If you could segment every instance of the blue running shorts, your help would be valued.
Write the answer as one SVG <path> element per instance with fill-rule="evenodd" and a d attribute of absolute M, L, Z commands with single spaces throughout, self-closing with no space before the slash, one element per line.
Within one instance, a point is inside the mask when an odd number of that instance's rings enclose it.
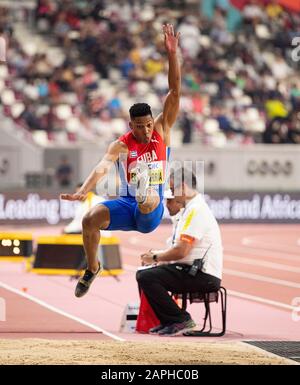
<path fill-rule="evenodd" d="M 100 203 L 108 208 L 110 212 L 110 223 L 106 230 L 110 230 L 137 231 L 143 233 L 148 233 L 153 231 L 160 224 L 164 210 L 163 199 L 162 197 L 159 204 L 155 210 L 148 214 L 144 214 L 139 211 L 138 204 L 134 197 L 130 197 L 122 198 L 123 197 L 117 199 L 105 201 Z"/>

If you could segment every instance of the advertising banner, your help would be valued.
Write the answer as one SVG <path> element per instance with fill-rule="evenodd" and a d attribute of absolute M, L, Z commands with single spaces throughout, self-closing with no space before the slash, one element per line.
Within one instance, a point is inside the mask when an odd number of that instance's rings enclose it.
<path fill-rule="evenodd" d="M 12 192 L 8 193 L 0 193 L 0 224 L 4 224 L 8 225 L 13 224 L 24 224 L 35 223 L 55 225 L 63 221 L 68 221 L 73 219 L 78 202 L 74 202 L 64 201 L 59 199 L 59 194 L 47 193 L 36 193 L 32 192 L 28 193 L 24 192 Z"/>
<path fill-rule="evenodd" d="M 234 192 L 205 193 L 205 197 L 217 220 L 221 223 L 300 223 L 300 193 L 270 193 L 266 192 L 256 193 Z M 12 193 L 0 193 L 0 225 L 23 224 L 44 224 L 53 225 L 72 220 L 74 216 L 76 208 L 79 203 L 60 200 L 58 194 L 44 193 L 27 193 L 16 192 Z M 165 222 L 171 221 L 166 207 L 164 217 Z"/>

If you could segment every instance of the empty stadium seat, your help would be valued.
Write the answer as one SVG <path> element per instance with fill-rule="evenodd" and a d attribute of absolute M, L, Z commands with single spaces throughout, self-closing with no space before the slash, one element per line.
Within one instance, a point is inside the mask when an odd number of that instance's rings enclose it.
<path fill-rule="evenodd" d="M 1 96 L 1 100 L 2 104 L 6 106 L 10 106 L 14 104 L 15 102 L 15 97 L 14 92 L 10 89 L 6 88 L 2 91 Z"/>
<path fill-rule="evenodd" d="M 219 132 L 219 124 L 217 120 L 215 119 L 206 119 L 203 125 L 203 127 L 204 131 L 208 134 L 213 134 L 217 132 Z"/>
<path fill-rule="evenodd" d="M 79 119 L 77 117 L 71 116 L 66 122 L 66 128 L 69 134 L 70 133 L 75 133 L 80 131 L 81 124 Z"/>
<path fill-rule="evenodd" d="M 46 131 L 38 130 L 32 132 L 32 136 L 35 142 L 39 145 L 44 146 L 46 147 L 49 143 L 48 136 Z"/>
<path fill-rule="evenodd" d="M 66 120 L 70 118 L 72 115 L 72 111 L 69 105 L 65 104 L 61 104 L 56 107 L 56 114 L 58 118 L 62 120 Z"/>
<path fill-rule="evenodd" d="M 14 103 L 11 107 L 11 114 L 13 118 L 17 118 L 21 115 L 24 110 L 25 107 L 23 103 L 19 102 Z"/>
<path fill-rule="evenodd" d="M 0 78 L 4 79 L 7 78 L 8 74 L 8 69 L 6 65 L 0 65 Z"/>

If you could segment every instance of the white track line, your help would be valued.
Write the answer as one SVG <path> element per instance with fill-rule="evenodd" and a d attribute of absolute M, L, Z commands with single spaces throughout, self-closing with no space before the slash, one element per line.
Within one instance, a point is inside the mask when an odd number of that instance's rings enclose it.
<path fill-rule="evenodd" d="M 299 248 L 289 244 L 280 242 L 281 243 L 275 242 L 267 242 L 262 240 L 256 239 L 259 236 L 254 236 L 250 237 L 244 237 L 241 239 L 241 243 L 246 246 L 252 245 L 252 247 L 264 247 L 269 248 L 271 247 L 270 251 L 282 248 L 284 249 L 284 252 L 290 253 L 293 255 L 299 253 Z"/>
<path fill-rule="evenodd" d="M 232 296 L 257 302 L 281 308 L 287 310 L 294 310 L 295 308 L 291 305 L 275 301 L 270 300 L 265 298 L 251 295 L 244 293 L 231 290 L 227 290 L 228 294 Z M 134 274 L 137 270 L 137 267 L 132 265 L 124 264 L 123 263 L 123 268 L 128 271 L 130 272 L 134 272 Z"/>
<path fill-rule="evenodd" d="M 235 245 L 231 246 L 227 243 L 224 242 L 225 254 L 227 249 L 233 249 L 239 250 L 246 253 L 267 255 L 269 258 L 284 259 L 295 261 L 300 261 L 300 256 L 296 256 L 295 253 L 290 252 L 286 250 L 284 252 L 272 249 L 262 248 L 253 244 L 253 245 L 248 242 L 243 242 L 243 247 Z M 139 254 L 141 254 L 138 249 L 143 246 L 145 250 L 153 248 L 158 249 L 163 249 L 167 248 L 166 242 L 160 241 L 155 241 L 155 243 L 145 240 L 139 239 L 134 236 L 132 240 L 131 236 L 128 240 L 130 244 L 127 246 Z M 279 256 L 273 255 L 278 254 Z"/>
<path fill-rule="evenodd" d="M 300 284 L 294 282 L 283 280 L 267 277 L 256 274 L 247 273 L 234 270 L 230 269 L 223 269 L 223 273 L 234 276 L 246 278 L 252 280 L 269 283 L 277 285 L 284 286 L 292 288 L 296 288 L 300 289 Z"/>
<path fill-rule="evenodd" d="M 50 305 L 43 301 L 31 295 L 22 292 L 0 281 L 0 287 L 1 287 L 13 293 L 14 293 L 34 302 L 47 309 L 63 316 L 77 322 L 98 332 L 102 333 L 107 336 L 113 339 L 124 342 L 126 340 L 111 333 L 106 331 L 98 326 L 88 322 L 82 319 L 72 315 L 51 305 Z"/>
<path fill-rule="evenodd" d="M 250 273 L 237 271 L 238 270 L 228 269 L 226 268 L 222 271 L 226 274 L 250 279 L 258 281 L 270 283 L 278 285 L 285 286 L 293 288 L 300 288 L 300 284 L 294 282 L 283 280 L 278 279 Z M 137 266 L 127 265 L 123 265 L 128 271 L 136 271 L 137 267 Z M 131 254 L 132 252 L 133 251 L 129 248 L 123 247 L 123 250 L 131 250 Z M 132 270 L 126 268 L 130 266 Z M 225 261 L 226 259 L 226 253 L 225 255 Z"/>
<path fill-rule="evenodd" d="M 230 261 L 248 265 L 258 266 L 265 267 L 275 270 L 291 272 L 296 273 L 300 273 L 300 268 L 286 265 L 284 264 L 280 264 L 267 261 L 258 259 L 254 259 L 243 257 L 239 257 L 234 255 L 226 254 L 224 256 L 225 261 Z"/>
<path fill-rule="evenodd" d="M 287 252 L 281 252 L 272 250 L 268 251 L 267 249 L 260 249 L 259 247 L 253 246 L 246 246 L 242 247 L 229 244 L 225 244 L 225 248 L 224 253 L 231 252 L 240 252 L 252 255 L 255 255 L 256 257 L 263 256 L 264 258 L 277 259 L 285 260 L 290 261 L 294 261 L 299 262 L 300 260 L 300 256 L 295 256 L 295 254 L 291 254 Z"/>
<path fill-rule="evenodd" d="M 296 310 L 294 309 L 296 308 L 291 305 L 286 304 L 279 302 L 266 299 L 261 297 L 250 295 L 243 293 L 231 290 L 227 290 L 228 294 L 232 296 L 257 302 L 258 302 L 278 307 L 289 310 Z"/>

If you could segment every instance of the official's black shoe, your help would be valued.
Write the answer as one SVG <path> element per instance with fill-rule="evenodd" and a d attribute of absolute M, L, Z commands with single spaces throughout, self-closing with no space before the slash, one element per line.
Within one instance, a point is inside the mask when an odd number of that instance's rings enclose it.
<path fill-rule="evenodd" d="M 159 331 L 165 328 L 166 325 L 159 324 L 158 326 L 154 327 L 149 329 L 148 333 L 152 335 L 154 335 L 158 334 Z"/>
<path fill-rule="evenodd" d="M 190 318 L 183 322 L 176 323 L 170 324 L 172 325 L 167 326 L 158 332 L 158 335 L 161 336 L 174 336 L 181 335 L 186 332 L 192 330 L 196 325 L 194 321 Z"/>
<path fill-rule="evenodd" d="M 81 297 L 85 295 L 88 291 L 90 287 L 90 286 L 98 274 L 102 269 L 99 263 L 99 267 L 96 273 L 92 273 L 90 270 L 86 269 L 84 274 L 83 277 L 80 278 L 76 286 L 75 291 L 75 296 L 77 297 Z"/>

